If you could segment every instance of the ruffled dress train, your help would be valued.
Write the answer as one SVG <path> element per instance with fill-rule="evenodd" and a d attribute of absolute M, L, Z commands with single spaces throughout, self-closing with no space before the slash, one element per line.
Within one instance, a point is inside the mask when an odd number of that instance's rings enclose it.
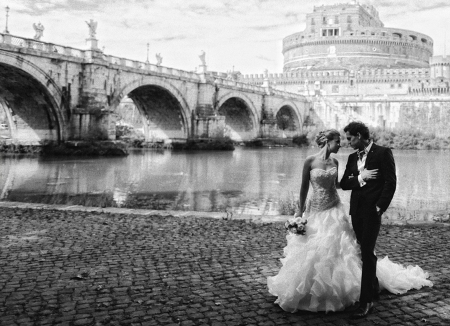
<path fill-rule="evenodd" d="M 306 211 L 304 215 L 308 219 L 305 235 L 287 234 L 287 246 L 284 249 L 284 256 L 281 260 L 282 266 L 277 275 L 267 279 L 268 289 L 271 294 L 278 297 L 275 302 L 285 311 L 294 312 L 298 310 L 331 312 L 342 310 L 358 301 L 360 293 L 360 285 L 362 266 L 360 251 L 350 220 L 337 194 L 334 182 L 338 170 L 334 168 L 327 171 L 315 168 L 311 172 L 311 182 L 313 189 L 313 194 L 308 202 Z M 377 275 L 381 289 L 385 289 L 392 293 L 403 293 L 413 288 L 418 289 L 424 286 L 432 286 L 432 282 L 427 279 L 429 275 L 418 266 L 412 266 L 404 267 L 391 261 L 386 257 L 377 261 Z"/>

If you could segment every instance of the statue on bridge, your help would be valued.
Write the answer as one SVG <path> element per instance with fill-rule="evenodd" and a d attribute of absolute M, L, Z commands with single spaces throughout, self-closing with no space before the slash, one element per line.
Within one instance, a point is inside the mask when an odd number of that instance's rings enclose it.
<path fill-rule="evenodd" d="M 89 34 L 91 38 L 95 38 L 97 26 L 97 22 L 92 19 L 91 18 L 89 22 L 86 21 L 87 24 L 89 28 Z"/>
<path fill-rule="evenodd" d="M 43 35 L 44 27 L 40 22 L 38 24 L 34 23 L 33 25 L 34 31 L 35 29 L 35 34 L 34 39 L 38 41 L 40 40 Z"/>
<path fill-rule="evenodd" d="M 203 66 L 206 66 L 206 61 L 205 57 L 206 55 L 204 51 L 202 49 L 201 55 L 200 53 L 199 57 L 201 61 Z"/>
<path fill-rule="evenodd" d="M 157 62 L 156 65 L 159 66 L 161 65 L 163 59 L 160 53 L 158 53 L 156 54 L 156 58 Z"/>

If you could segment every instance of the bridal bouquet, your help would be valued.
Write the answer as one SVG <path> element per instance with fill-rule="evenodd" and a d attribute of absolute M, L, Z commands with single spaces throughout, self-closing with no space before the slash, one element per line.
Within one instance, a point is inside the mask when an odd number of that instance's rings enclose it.
<path fill-rule="evenodd" d="M 285 223 L 285 227 L 288 232 L 299 235 L 305 235 L 306 230 L 307 218 L 298 217 L 293 219 L 289 220 Z"/>

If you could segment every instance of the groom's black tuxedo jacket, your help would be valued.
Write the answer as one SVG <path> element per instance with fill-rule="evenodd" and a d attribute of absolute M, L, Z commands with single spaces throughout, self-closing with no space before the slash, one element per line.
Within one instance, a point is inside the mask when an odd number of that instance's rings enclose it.
<path fill-rule="evenodd" d="M 373 144 L 366 158 L 365 169 L 371 170 L 378 169 L 378 174 L 376 179 L 365 180 L 365 185 L 361 187 L 358 180 L 359 173 L 357 164 L 358 156 L 356 152 L 350 154 L 348 160 L 344 174 L 341 180 L 340 185 L 343 190 L 352 190 L 350 204 L 350 215 L 356 215 L 358 207 L 370 210 L 374 210 L 376 205 L 380 208 L 382 212 L 386 211 L 394 195 L 396 188 L 396 172 L 394 158 L 391 149 Z"/>

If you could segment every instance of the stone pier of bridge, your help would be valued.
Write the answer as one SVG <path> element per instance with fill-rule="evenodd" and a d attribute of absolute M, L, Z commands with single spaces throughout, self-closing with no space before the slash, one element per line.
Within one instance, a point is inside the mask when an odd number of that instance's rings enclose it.
<path fill-rule="evenodd" d="M 229 137 L 237 141 L 244 141 L 258 138 L 291 137 L 304 131 L 304 122 L 310 113 L 311 105 L 304 96 L 274 89 L 269 83 L 259 86 L 243 83 L 224 74 L 208 72 L 205 65 L 201 66 L 200 72 L 187 71 L 108 55 L 99 49 L 96 41 L 91 39 L 87 51 L 7 34 L 0 34 L 0 117 L 3 128 L 1 132 L 2 139 L 20 143 L 41 143 L 47 141 L 86 140 L 116 140 L 116 126 L 119 122 L 122 104 L 125 99 L 131 100 L 142 118 L 142 131 L 146 141 L 161 140 L 184 141 L 188 139 Z"/>

